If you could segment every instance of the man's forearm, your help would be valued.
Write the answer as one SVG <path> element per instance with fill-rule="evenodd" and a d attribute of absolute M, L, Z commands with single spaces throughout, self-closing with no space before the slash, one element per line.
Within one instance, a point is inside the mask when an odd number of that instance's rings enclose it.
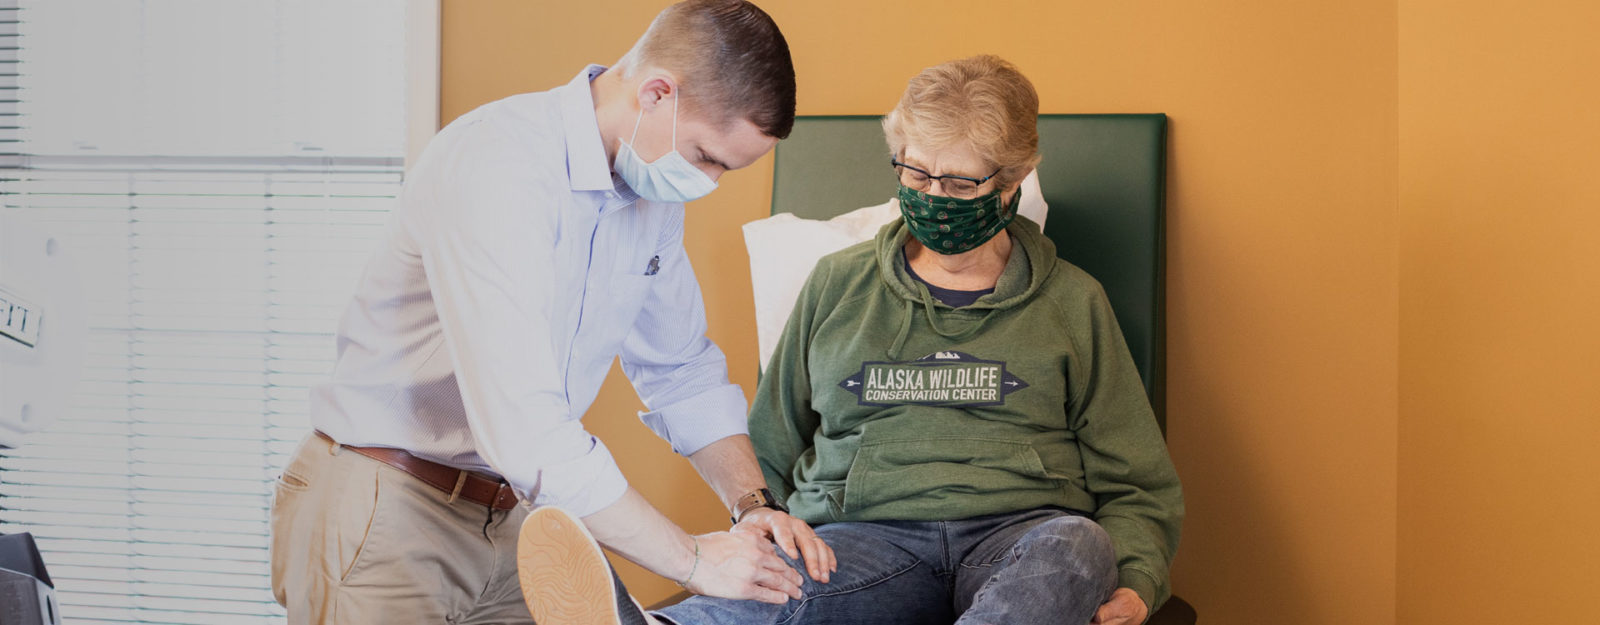
<path fill-rule="evenodd" d="M 618 502 L 582 519 L 599 544 L 669 580 L 681 580 L 688 576 L 694 561 L 694 543 L 688 534 L 657 510 L 640 494 L 630 487 Z M 730 512 L 741 496 L 766 486 L 748 435 L 735 435 L 718 440 L 689 456 L 689 460 Z"/>
<path fill-rule="evenodd" d="M 694 543 L 688 534 L 657 510 L 640 494 L 630 487 L 619 501 L 582 519 L 592 535 L 603 546 L 657 574 L 672 580 L 683 580 L 690 575 L 695 557 Z"/>
<path fill-rule="evenodd" d="M 687 457 L 702 478 L 714 491 L 730 513 L 739 499 L 749 493 L 767 487 L 764 477 L 761 471 L 749 436 L 741 434 L 720 439 Z"/>

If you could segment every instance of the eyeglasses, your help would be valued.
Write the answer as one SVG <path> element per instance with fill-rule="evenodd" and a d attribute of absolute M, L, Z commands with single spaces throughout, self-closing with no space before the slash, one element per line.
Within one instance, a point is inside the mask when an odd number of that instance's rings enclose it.
<path fill-rule="evenodd" d="M 902 163 L 892 157 L 891 162 L 898 175 L 902 185 L 917 191 L 926 191 L 934 180 L 941 181 L 941 187 L 949 196 L 966 199 L 976 196 L 979 188 L 1002 170 L 998 168 L 993 173 L 980 179 L 955 175 L 945 175 L 935 176 L 922 169 Z"/>

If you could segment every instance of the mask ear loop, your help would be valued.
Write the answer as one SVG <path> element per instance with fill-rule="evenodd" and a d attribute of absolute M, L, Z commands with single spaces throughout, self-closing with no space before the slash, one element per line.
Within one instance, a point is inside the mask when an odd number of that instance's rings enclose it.
<path fill-rule="evenodd" d="M 628 142 L 629 147 L 632 148 L 636 143 L 637 133 L 641 124 L 644 111 L 642 106 L 640 113 L 636 119 L 636 124 L 632 136 Z"/>
<path fill-rule="evenodd" d="M 675 93 L 673 97 L 674 101 L 674 121 L 672 129 L 672 151 L 676 151 L 676 132 L 678 105 L 678 97 Z M 628 142 L 629 146 L 632 147 L 636 145 L 637 134 L 641 124 L 644 110 L 641 106 L 641 111 L 636 120 L 635 126 L 632 136 Z"/>
<path fill-rule="evenodd" d="M 675 93 L 673 97 L 674 101 L 674 117 L 671 136 L 672 138 L 672 151 L 676 153 L 676 128 L 678 121 L 678 102 L 679 96 Z"/>

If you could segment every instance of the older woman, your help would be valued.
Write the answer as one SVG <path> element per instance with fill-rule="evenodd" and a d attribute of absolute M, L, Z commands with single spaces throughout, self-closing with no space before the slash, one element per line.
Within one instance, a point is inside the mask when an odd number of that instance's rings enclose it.
<path fill-rule="evenodd" d="M 1037 96 L 1029 81 L 1003 59 L 984 55 L 931 67 L 912 79 L 897 108 L 884 119 L 903 217 L 882 228 L 875 240 L 823 258 L 807 281 L 757 393 L 750 420 L 751 435 L 775 502 L 815 527 L 815 536 L 775 537 L 801 573 L 794 542 L 822 540 L 838 559 L 802 584 L 803 597 L 778 605 L 696 597 L 654 616 L 681 625 L 771 623 L 887 624 L 1140 623 L 1169 596 L 1168 569 L 1178 541 L 1183 502 L 1177 477 L 1106 296 L 1095 279 L 1059 258 L 1037 224 L 1017 215 L 1020 181 L 1038 161 Z M 641 621 L 624 599 L 621 614 Z"/>

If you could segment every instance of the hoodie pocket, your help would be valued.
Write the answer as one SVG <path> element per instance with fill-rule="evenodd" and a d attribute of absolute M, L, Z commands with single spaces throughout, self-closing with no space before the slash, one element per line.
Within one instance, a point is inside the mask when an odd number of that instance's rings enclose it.
<path fill-rule="evenodd" d="M 1048 474 L 1037 452 L 1028 444 L 1002 440 L 947 437 L 869 442 L 862 445 L 849 469 L 844 491 L 844 509 L 853 514 L 877 505 L 915 498 L 942 498 L 980 495 L 996 495 L 1011 491 L 1032 491 L 1054 489 L 1058 481 Z"/>

